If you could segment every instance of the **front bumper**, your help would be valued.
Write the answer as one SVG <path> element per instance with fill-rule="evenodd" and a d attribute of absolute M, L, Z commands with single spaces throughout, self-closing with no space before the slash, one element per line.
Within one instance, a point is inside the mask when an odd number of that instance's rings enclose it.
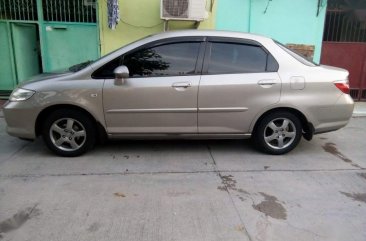
<path fill-rule="evenodd" d="M 36 139 L 35 126 L 36 122 L 39 112 L 37 108 L 33 104 L 31 100 L 26 100 L 28 101 L 12 102 L 9 101 L 4 104 L 3 111 L 4 115 L 7 126 L 7 131 L 9 135 L 22 138 L 29 139 Z"/>

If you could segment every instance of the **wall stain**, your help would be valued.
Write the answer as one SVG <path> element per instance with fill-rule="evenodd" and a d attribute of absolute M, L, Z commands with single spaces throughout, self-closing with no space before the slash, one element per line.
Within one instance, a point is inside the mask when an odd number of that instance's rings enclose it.
<path fill-rule="evenodd" d="M 0 222 L 0 234 L 6 233 L 15 230 L 19 228 L 25 223 L 32 218 L 37 216 L 41 214 L 41 211 L 37 208 L 37 204 L 32 207 L 29 207 L 19 211 L 12 216 L 12 217 Z"/>
<path fill-rule="evenodd" d="M 231 174 L 226 176 L 222 175 L 219 175 L 222 181 L 222 186 L 218 186 L 217 189 L 223 191 L 227 192 L 231 191 L 235 191 L 239 194 L 235 196 L 237 196 L 243 203 L 248 198 L 252 200 L 252 206 L 254 209 L 263 213 L 267 216 L 277 219 L 281 219 L 286 220 L 287 218 L 287 212 L 283 205 L 281 204 L 275 196 L 272 196 L 262 192 L 258 192 L 266 199 L 259 204 L 255 204 L 253 199 L 250 197 L 250 193 L 241 188 L 236 187 L 237 182 Z M 239 195 L 244 194 L 246 198 Z"/>
<path fill-rule="evenodd" d="M 232 175 L 223 176 L 225 175 L 220 175 L 221 180 L 222 182 L 222 186 L 217 187 L 218 190 L 225 191 L 232 190 L 243 194 L 250 195 L 250 193 L 241 188 L 237 188 L 236 185 L 237 181 L 235 179 L 234 180 Z"/>
<path fill-rule="evenodd" d="M 243 203 L 246 199 L 244 197 L 238 196 L 238 197 Z"/>
<path fill-rule="evenodd" d="M 92 223 L 88 228 L 87 231 L 91 232 L 95 232 L 99 230 L 100 226 L 101 226 L 100 223 L 96 222 Z"/>
<path fill-rule="evenodd" d="M 357 175 L 364 179 L 366 179 L 366 173 L 357 173 Z"/>
<path fill-rule="evenodd" d="M 366 203 L 366 193 L 355 193 L 339 192 L 342 194 L 348 197 L 354 199 L 352 200 L 362 202 Z"/>
<path fill-rule="evenodd" d="M 228 176 L 222 175 L 221 177 L 222 183 L 226 188 L 230 189 L 235 188 L 237 182 L 235 179 L 234 180 L 232 175 L 226 175 Z"/>
<path fill-rule="evenodd" d="M 114 192 L 114 196 L 123 198 L 127 196 L 126 195 L 120 192 L 116 192 L 115 194 Z"/>
<path fill-rule="evenodd" d="M 245 232 L 245 227 L 242 225 L 237 225 L 236 227 L 235 225 L 235 230 L 241 232 Z"/>
<path fill-rule="evenodd" d="M 182 192 L 178 191 L 168 191 L 167 194 L 169 197 L 173 197 L 188 196 L 192 194 L 190 192 L 180 191 Z"/>
<path fill-rule="evenodd" d="M 258 204 L 253 204 L 252 206 L 254 209 L 263 213 L 267 216 L 269 216 L 276 219 L 281 219 L 286 220 L 287 216 L 286 210 L 278 200 L 275 196 L 272 196 L 262 192 L 259 193 L 265 198 L 265 200 Z"/>
<path fill-rule="evenodd" d="M 329 142 L 322 146 L 324 150 L 325 151 L 339 158 L 344 161 L 344 162 L 349 163 L 353 166 L 358 168 L 363 169 L 362 167 L 357 164 L 353 163 L 351 159 L 348 158 L 338 150 L 335 143 L 333 143 Z"/>
<path fill-rule="evenodd" d="M 270 168 L 270 166 L 264 166 L 265 171 L 266 170 Z"/>

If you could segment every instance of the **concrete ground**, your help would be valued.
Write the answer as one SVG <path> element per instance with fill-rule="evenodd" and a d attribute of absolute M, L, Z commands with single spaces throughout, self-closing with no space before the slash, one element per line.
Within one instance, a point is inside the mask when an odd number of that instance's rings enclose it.
<path fill-rule="evenodd" d="M 27 142 L 8 136 L 5 132 L 5 120 L 0 116 L 0 240 L 60 240 L 129 240 L 198 240 L 221 240 L 267 240 L 290 241 L 297 240 L 366 241 L 366 117 L 353 118 L 347 127 L 336 132 L 318 135 L 310 142 L 303 140 L 293 152 L 283 156 L 272 156 L 258 153 L 248 141 L 239 140 L 223 141 L 119 141 L 108 143 L 78 158 L 59 158 L 50 153 L 40 140 Z"/>

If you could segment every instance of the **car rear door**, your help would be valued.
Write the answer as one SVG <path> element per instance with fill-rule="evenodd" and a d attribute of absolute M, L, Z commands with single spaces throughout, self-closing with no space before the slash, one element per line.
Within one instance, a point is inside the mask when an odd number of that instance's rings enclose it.
<path fill-rule="evenodd" d="M 262 109 L 279 101 L 281 88 L 281 81 L 277 73 L 278 69 L 278 64 L 269 52 L 257 42 L 250 40 L 226 38 L 210 37 L 206 47 L 204 64 L 202 76 L 200 81 L 198 103 L 198 128 L 200 134 L 211 133 L 244 134 L 249 132 L 250 125 L 253 119 Z"/>
<path fill-rule="evenodd" d="M 111 62 L 110 66 L 105 68 L 112 70 L 117 66 L 122 64 L 128 67 L 131 76 L 122 84 L 117 84 L 113 76 L 106 78 L 103 91 L 103 102 L 107 129 L 110 134 L 130 133 L 137 133 L 141 134 L 150 133 L 154 133 L 158 134 L 165 133 L 197 133 L 197 102 L 198 88 L 202 66 L 204 47 L 204 38 L 198 37 L 192 38 L 177 38 L 155 42 L 139 48 L 130 52 Z"/>

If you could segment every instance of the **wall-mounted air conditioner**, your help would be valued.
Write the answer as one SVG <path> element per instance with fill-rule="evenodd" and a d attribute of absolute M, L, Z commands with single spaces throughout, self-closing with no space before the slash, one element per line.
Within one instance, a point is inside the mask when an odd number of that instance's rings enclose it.
<path fill-rule="evenodd" d="M 207 18 L 208 14 L 206 11 L 206 0 L 161 0 L 161 19 L 168 20 L 185 20 L 202 21 Z"/>

